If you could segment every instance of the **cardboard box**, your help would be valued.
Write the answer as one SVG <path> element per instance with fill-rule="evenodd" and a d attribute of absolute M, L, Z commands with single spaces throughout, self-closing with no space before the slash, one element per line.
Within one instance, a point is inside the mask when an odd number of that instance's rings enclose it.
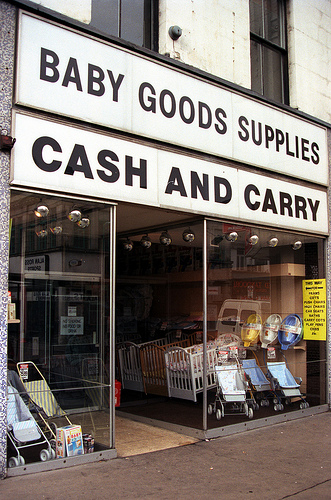
<path fill-rule="evenodd" d="M 8 303 L 8 320 L 15 320 L 16 318 L 16 304 L 14 303 Z"/>
<path fill-rule="evenodd" d="M 83 442 L 81 426 L 77 425 L 69 425 L 61 428 L 57 428 L 56 451 L 57 457 L 61 458 L 80 455 L 84 454 Z"/>

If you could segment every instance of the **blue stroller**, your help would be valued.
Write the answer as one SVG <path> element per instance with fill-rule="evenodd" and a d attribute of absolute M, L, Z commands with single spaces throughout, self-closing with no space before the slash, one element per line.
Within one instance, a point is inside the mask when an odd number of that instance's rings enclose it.
<path fill-rule="evenodd" d="M 249 382 L 257 405 L 260 404 L 261 407 L 265 407 L 269 406 L 269 401 L 267 395 L 271 393 L 271 388 L 269 380 L 268 380 L 260 367 L 257 363 L 255 359 L 243 359 L 242 363 L 244 371 Z M 255 408 L 258 409 L 258 406 Z"/>
<path fill-rule="evenodd" d="M 300 398 L 300 409 L 308 408 L 309 404 L 303 396 L 299 388 L 302 381 L 301 377 L 294 377 L 287 367 L 285 362 L 269 362 L 267 365 L 268 371 L 267 376 L 270 381 L 272 389 L 276 396 L 274 400 L 274 407 L 275 411 L 281 410 L 285 409 L 281 401 L 285 399 L 285 404 L 291 403 L 292 398 Z"/>
<path fill-rule="evenodd" d="M 17 456 L 13 456 L 8 459 L 8 467 L 11 468 L 25 464 L 25 460 L 20 451 L 30 447 L 44 445 L 43 449 L 39 452 L 40 460 L 45 461 L 55 458 L 55 452 L 52 448 L 50 443 L 40 428 L 37 424 L 28 408 L 25 404 L 17 390 L 8 383 L 7 417 L 7 436 Z"/>

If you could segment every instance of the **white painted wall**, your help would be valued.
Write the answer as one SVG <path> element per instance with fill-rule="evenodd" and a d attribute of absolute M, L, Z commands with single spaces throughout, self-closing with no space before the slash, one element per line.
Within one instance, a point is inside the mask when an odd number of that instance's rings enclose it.
<path fill-rule="evenodd" d="M 159 50 L 161 54 L 168 54 L 173 58 L 245 87 L 250 87 L 250 53 L 249 30 L 249 0 L 159 0 Z M 183 30 L 183 34 L 177 41 L 173 41 L 167 33 L 171 25 L 178 25 Z"/>
<path fill-rule="evenodd" d="M 72 18 L 85 23 L 89 24 L 91 20 L 91 4 L 92 0 L 37 0 L 33 2 L 38 4 Z"/>
<path fill-rule="evenodd" d="M 288 5 L 288 39 L 289 61 L 290 95 L 290 105 L 330 123 L 331 121 L 331 0 L 291 0 Z"/>

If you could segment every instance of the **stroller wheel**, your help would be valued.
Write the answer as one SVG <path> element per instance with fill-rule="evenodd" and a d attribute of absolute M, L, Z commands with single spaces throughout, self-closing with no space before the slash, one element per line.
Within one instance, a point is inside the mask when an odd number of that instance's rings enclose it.
<path fill-rule="evenodd" d="M 220 420 L 222 416 L 222 413 L 220 409 L 217 409 L 216 414 L 217 421 L 218 420 Z"/>
<path fill-rule="evenodd" d="M 253 409 L 251 408 L 249 408 L 248 413 L 248 418 L 251 419 L 253 418 Z"/>
<path fill-rule="evenodd" d="M 23 466 L 24 464 L 25 466 L 25 460 L 23 456 L 21 454 L 19 457 L 19 465 Z"/>
<path fill-rule="evenodd" d="M 56 452 L 52 447 L 50 451 L 51 455 L 51 459 L 55 459 L 56 457 Z"/>
<path fill-rule="evenodd" d="M 10 459 L 9 457 L 8 464 L 8 468 L 13 468 L 18 466 L 19 464 L 19 459 L 16 457 L 11 457 Z"/>
<path fill-rule="evenodd" d="M 210 404 L 208 406 L 208 413 L 210 416 L 213 412 L 213 406 L 214 405 Z"/>
<path fill-rule="evenodd" d="M 46 449 L 42 449 L 40 452 L 40 460 L 43 462 L 50 460 L 51 456 L 50 452 Z"/>

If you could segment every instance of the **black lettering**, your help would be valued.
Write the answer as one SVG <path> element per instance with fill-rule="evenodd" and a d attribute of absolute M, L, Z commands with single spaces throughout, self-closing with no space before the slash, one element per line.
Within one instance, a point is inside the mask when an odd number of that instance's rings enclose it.
<path fill-rule="evenodd" d="M 101 150 L 98 155 L 98 161 L 100 165 L 106 169 L 111 172 L 111 175 L 107 175 L 104 171 L 97 169 L 97 173 L 100 179 L 106 182 L 110 183 L 114 183 L 119 179 L 120 173 L 118 168 L 112 163 L 108 161 L 108 157 L 113 161 L 119 161 L 118 156 L 114 152 L 107 150 Z"/>
<path fill-rule="evenodd" d="M 45 162 L 42 155 L 44 146 L 52 147 L 53 151 L 61 153 L 62 151 L 60 144 L 54 139 L 50 137 L 45 136 L 37 139 L 34 143 L 32 149 L 32 156 L 35 163 L 40 169 L 46 172 L 54 172 L 60 168 L 62 162 L 58 160 L 54 160 L 50 163 Z"/>
<path fill-rule="evenodd" d="M 209 187 L 208 176 L 207 174 L 203 174 L 203 183 L 201 183 L 201 181 L 197 173 L 193 171 L 191 171 L 191 197 L 195 199 L 197 199 L 197 193 L 198 189 L 203 199 L 208 201 L 209 199 Z"/>
<path fill-rule="evenodd" d="M 62 86 L 67 87 L 68 87 L 69 83 L 71 82 L 75 84 L 78 91 L 83 91 L 79 73 L 77 61 L 75 58 L 70 57 L 66 70 L 65 74 L 63 79 Z"/>
<path fill-rule="evenodd" d="M 165 193 L 168 194 L 172 194 L 173 191 L 178 191 L 183 197 L 187 197 L 187 195 L 182 178 L 179 168 L 175 167 L 172 167 L 172 168 L 166 188 Z"/>
<path fill-rule="evenodd" d="M 216 122 L 215 127 L 215 129 L 219 134 L 224 135 L 227 131 L 227 127 L 226 123 L 221 117 L 227 118 L 226 112 L 221 108 L 217 108 L 215 111 L 215 116 L 216 120 L 220 123 L 222 127 L 220 127 Z"/>
<path fill-rule="evenodd" d="M 287 212 L 289 217 L 293 217 L 292 200 L 292 198 L 290 194 L 284 192 L 280 192 L 280 213 L 281 215 L 285 215 L 285 209 L 287 209 Z"/>
<path fill-rule="evenodd" d="M 105 76 L 103 71 L 100 67 L 90 64 L 88 64 L 88 93 L 92 95 L 98 96 L 102 96 L 103 95 L 105 91 L 105 87 L 103 83 L 101 82 L 104 80 L 104 76 Z M 95 90 L 95 86 L 96 84 L 97 88 Z"/>
<path fill-rule="evenodd" d="M 319 147 L 317 143 L 313 142 L 311 145 L 311 149 L 313 154 L 311 157 L 312 162 L 316 165 L 319 163 L 319 157 L 318 150 L 319 152 Z"/>
<path fill-rule="evenodd" d="M 133 175 L 140 177 L 140 188 L 147 189 L 147 161 L 144 159 L 140 159 L 140 167 L 133 167 L 133 157 L 125 155 L 125 166 L 126 172 L 125 177 L 126 181 L 126 185 L 133 186 Z"/>
<path fill-rule="evenodd" d="M 59 63 L 59 59 L 58 55 L 54 52 L 45 48 L 41 48 L 40 69 L 40 79 L 45 81 L 52 82 L 57 82 L 60 76 L 57 67 Z"/>
<path fill-rule="evenodd" d="M 232 189 L 230 184 L 228 180 L 224 178 L 215 177 L 214 180 L 214 188 L 215 202 L 220 203 L 226 204 L 230 202 L 232 198 Z M 224 186 L 226 191 L 224 196 L 221 196 L 220 191 L 220 186 Z"/>
<path fill-rule="evenodd" d="M 250 184 L 245 188 L 244 195 L 245 202 L 248 208 L 255 211 L 256 210 L 260 207 L 260 202 L 256 201 L 255 203 L 252 203 L 250 199 L 250 193 L 252 192 L 256 194 L 258 197 L 260 194 L 260 193 L 258 189 L 255 185 Z"/>
<path fill-rule="evenodd" d="M 276 129 L 275 131 L 276 139 L 276 151 L 279 152 L 279 146 L 285 143 L 285 138 L 284 134 L 280 129 Z"/>
<path fill-rule="evenodd" d="M 238 130 L 238 135 L 241 140 L 246 142 L 247 141 L 249 140 L 249 131 L 245 128 L 244 124 L 248 126 L 249 124 L 249 122 L 245 116 L 240 116 L 238 120 L 239 125 L 242 130 L 245 133 L 243 134 L 239 131 Z"/>
<path fill-rule="evenodd" d="M 168 118 L 172 118 L 175 114 L 176 110 L 176 103 L 175 98 L 171 91 L 165 89 L 161 91 L 160 96 L 160 108 L 163 115 Z M 166 110 L 165 103 L 165 98 L 168 96 L 170 99 L 170 104 L 171 106 L 169 111 Z"/>
<path fill-rule="evenodd" d="M 266 189 L 266 191 L 263 205 L 262 210 L 262 212 L 266 212 L 268 210 L 272 210 L 272 212 L 276 214 L 278 213 L 276 207 L 276 205 L 274 199 L 273 194 L 271 189 Z"/>
<path fill-rule="evenodd" d="M 309 156 L 307 156 L 304 154 L 309 152 L 309 147 L 306 146 L 309 146 L 309 141 L 303 138 L 301 139 L 302 155 L 302 159 L 309 162 L 310 160 Z"/>
<path fill-rule="evenodd" d="M 313 201 L 309 198 L 308 197 L 308 202 L 312 212 L 312 217 L 313 221 L 317 222 L 317 211 L 320 203 L 319 199 L 318 201 L 317 199 L 313 205 Z"/>
<path fill-rule="evenodd" d="M 258 122 L 258 139 L 256 136 L 255 120 L 252 120 L 252 139 L 255 145 L 261 145 L 262 141 L 262 126 L 261 122 Z"/>
<path fill-rule="evenodd" d="M 114 102 L 118 102 L 118 93 L 120 85 L 121 85 L 124 78 L 124 76 L 123 74 L 119 74 L 116 81 L 112 72 L 113 71 L 107 70 L 108 75 L 113 89 L 113 100 Z"/>
<path fill-rule="evenodd" d="M 266 148 L 269 148 L 269 143 L 273 141 L 274 139 L 274 133 L 273 128 L 268 125 L 265 125 L 265 144 Z"/>
<path fill-rule="evenodd" d="M 199 123 L 199 127 L 204 129 L 208 129 L 211 125 L 212 121 L 212 114 L 210 109 L 208 105 L 204 103 L 199 101 L 198 105 Z M 206 122 L 204 119 L 204 115 L 206 115 Z"/>
<path fill-rule="evenodd" d="M 75 144 L 74 148 L 71 155 L 64 173 L 68 175 L 74 175 L 75 171 L 84 173 L 85 178 L 93 179 L 93 175 L 91 169 L 87 156 L 85 149 L 83 145 Z"/>
<path fill-rule="evenodd" d="M 304 198 L 300 196 L 295 196 L 295 216 L 296 218 L 300 218 L 300 212 L 302 213 L 303 217 L 303 219 L 307 220 L 306 202 L 305 198 Z"/>
<path fill-rule="evenodd" d="M 184 96 L 180 98 L 179 107 L 179 113 L 181 118 L 184 122 L 185 123 L 189 124 L 193 122 L 194 120 L 195 115 L 195 111 L 193 102 L 189 97 L 185 96 Z M 185 116 L 184 111 L 185 103 L 188 103 L 189 109 L 189 116 L 187 117 Z"/>
<path fill-rule="evenodd" d="M 145 82 L 140 85 L 139 90 L 139 102 L 142 108 L 146 111 L 151 111 L 152 113 L 156 113 L 156 100 L 155 98 L 150 96 L 150 94 L 147 98 L 147 102 L 150 104 L 146 104 L 144 98 L 144 91 L 145 89 L 149 89 L 152 95 L 155 96 L 156 92 L 154 88 L 151 84 Z"/>
<path fill-rule="evenodd" d="M 289 134 L 287 131 L 285 136 L 286 140 L 286 154 L 290 156 L 294 157 L 294 151 L 293 153 L 290 149 L 289 140 Z"/>
<path fill-rule="evenodd" d="M 298 136 L 295 136 L 295 142 L 296 154 L 296 158 L 299 158 L 299 140 Z"/>

